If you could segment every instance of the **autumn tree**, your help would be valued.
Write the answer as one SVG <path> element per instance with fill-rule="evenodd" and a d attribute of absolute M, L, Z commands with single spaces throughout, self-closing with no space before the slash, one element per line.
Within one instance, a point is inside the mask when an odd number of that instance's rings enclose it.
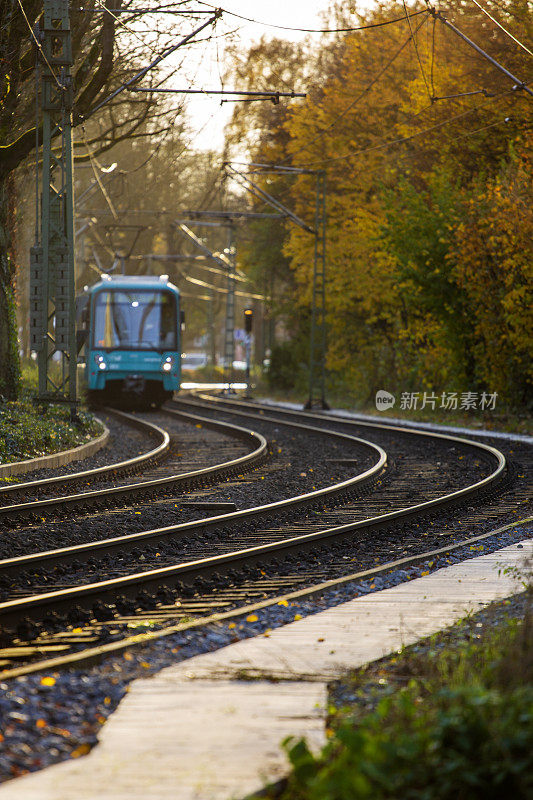
<path fill-rule="evenodd" d="M 487 349 L 480 348 L 483 321 L 472 322 L 480 308 L 454 260 L 461 223 L 468 217 L 479 236 L 480 221 L 473 210 L 494 206 L 494 183 L 509 160 L 510 148 L 522 148 L 531 119 L 531 99 L 484 59 L 428 14 L 425 7 L 386 2 L 371 10 L 357 13 L 351 3 L 337 7 L 334 27 L 365 27 L 323 39 L 319 71 L 308 73 L 307 100 L 291 106 L 281 132 L 266 132 L 251 154 L 253 161 L 267 161 L 270 140 L 283 141 L 283 150 L 276 153 L 277 163 L 327 171 L 328 366 L 358 401 L 369 400 L 376 389 L 470 388 L 488 386 Z M 522 48 L 479 10 L 461 2 L 448 15 L 457 26 L 518 76 L 528 76 L 528 57 Z M 314 242 L 302 230 L 287 227 L 281 247 L 296 280 L 290 299 L 299 319 L 310 306 Z M 532 14 L 524 0 L 512 0 L 491 5 L 490 12 L 516 39 L 528 42 Z M 304 174 L 295 180 L 285 199 L 303 219 L 312 220 L 314 205 L 314 181 Z M 517 230 L 505 245 L 511 249 L 521 242 Z M 480 249 L 480 258 L 488 259 L 487 249 Z"/>
<path fill-rule="evenodd" d="M 530 407 L 533 378 L 533 314 L 533 194 L 531 180 L 531 136 L 516 149 L 512 149 L 510 160 L 502 166 L 498 174 L 483 182 L 465 203 L 463 216 L 453 231 L 454 240 L 447 257 L 453 276 L 469 307 L 469 319 L 465 321 L 473 339 L 474 359 L 477 380 L 483 387 L 499 393 L 501 397 L 516 406 Z"/>

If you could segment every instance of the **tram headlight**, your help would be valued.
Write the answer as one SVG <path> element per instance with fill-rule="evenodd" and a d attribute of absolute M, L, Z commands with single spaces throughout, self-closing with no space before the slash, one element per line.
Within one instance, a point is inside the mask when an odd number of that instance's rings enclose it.
<path fill-rule="evenodd" d="M 164 360 L 161 365 L 161 370 L 166 373 L 171 372 L 173 364 L 172 363 L 172 358 L 171 356 L 167 356 Z"/>
<path fill-rule="evenodd" d="M 107 369 L 107 365 L 103 356 L 101 355 L 95 355 L 94 359 L 96 363 L 98 369 L 103 371 Z"/>

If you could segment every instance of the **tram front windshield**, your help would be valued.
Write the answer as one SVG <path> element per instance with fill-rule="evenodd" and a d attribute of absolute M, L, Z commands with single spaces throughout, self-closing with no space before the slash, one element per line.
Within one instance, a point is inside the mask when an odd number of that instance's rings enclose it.
<path fill-rule="evenodd" d="M 118 290 L 100 291 L 96 296 L 94 307 L 94 347 L 106 349 L 152 350 L 177 350 L 177 328 L 176 299 L 170 291 L 129 290 Z"/>

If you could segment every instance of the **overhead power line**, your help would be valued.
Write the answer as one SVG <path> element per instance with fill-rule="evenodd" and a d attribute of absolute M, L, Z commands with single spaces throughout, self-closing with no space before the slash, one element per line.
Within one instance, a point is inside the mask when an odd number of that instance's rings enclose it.
<path fill-rule="evenodd" d="M 245 98 L 249 97 L 258 100 L 271 100 L 274 104 L 278 104 L 281 97 L 295 98 L 298 97 L 307 97 L 306 93 L 301 93 L 293 91 L 288 92 L 272 91 L 250 91 L 228 90 L 194 89 L 155 88 L 145 87 L 130 87 L 129 91 L 136 92 L 155 93 L 217 95 L 237 95 Z"/>
<path fill-rule="evenodd" d="M 91 109 L 91 113 L 93 113 L 101 108 L 112 100 L 119 94 L 129 88 L 147 74 L 151 70 L 179 48 L 189 42 L 195 36 L 207 27 L 215 22 L 220 16 L 218 9 L 209 19 L 177 43 L 167 48 L 155 59 L 149 64 L 134 75 L 134 76 L 119 87 L 93 108 Z"/>
<path fill-rule="evenodd" d="M 194 9 L 182 10 L 162 7 L 133 9 L 128 7 L 116 8 L 108 8 L 101 5 L 99 8 L 73 7 L 72 11 L 87 13 L 95 13 L 106 12 L 111 14 L 126 13 L 133 15 L 146 14 L 167 14 L 188 16 L 202 14 L 211 14 L 212 10 L 202 9 Z"/>
<path fill-rule="evenodd" d="M 32 38 L 34 41 L 36 46 L 40 53 L 60 91 L 64 91 L 66 89 L 59 80 L 53 70 L 39 40 L 38 39 L 30 23 L 22 3 L 21 0 L 18 0 L 18 4 L 28 27 Z"/>
<path fill-rule="evenodd" d="M 445 126 L 459 119 L 467 116 L 479 110 L 480 106 L 478 105 L 456 115 L 448 118 L 427 128 L 407 136 L 386 141 L 368 147 L 345 155 L 318 161 L 310 162 L 304 166 L 310 167 L 322 165 L 357 157 L 372 151 L 383 149 L 396 144 L 401 144 Z M 513 94 L 513 89 L 486 98 L 489 100 L 495 98 Z"/>
<path fill-rule="evenodd" d="M 530 55 L 533 56 L 533 52 L 522 43 L 511 33 L 496 19 L 485 9 L 483 8 L 477 0 L 471 0 L 483 13 L 521 48 Z"/>
<path fill-rule="evenodd" d="M 411 34 L 411 38 L 421 73 L 426 89 L 428 95 L 431 102 L 432 95 L 425 73 L 420 56 L 416 39 L 408 13 L 406 4 L 405 0 L 402 0 L 405 13 L 405 17 L 408 23 L 409 29 Z"/>
<path fill-rule="evenodd" d="M 408 37 L 399 48 L 386 63 L 379 72 L 361 92 L 356 98 L 349 103 L 326 128 L 317 133 L 310 141 L 289 155 L 280 163 L 282 164 L 294 158 L 294 156 L 303 151 L 309 149 L 309 147 L 321 138 L 327 133 L 339 122 L 343 119 L 346 115 L 365 95 L 380 79 L 399 56 L 423 25 L 426 21 L 427 17 L 426 15 L 414 32 L 411 31 Z"/>
<path fill-rule="evenodd" d="M 223 294 L 228 294 L 228 289 L 227 289 L 213 285 L 199 279 L 188 276 L 184 276 L 187 281 L 191 283 L 211 290 Z M 250 299 L 264 300 L 266 299 L 264 295 L 239 291 L 235 289 L 234 294 L 237 296 L 244 297 Z"/>
<path fill-rule="evenodd" d="M 382 27 L 391 24 L 404 21 L 406 17 L 401 17 L 377 23 L 359 26 L 353 26 L 338 28 L 331 28 L 323 29 L 295 27 L 287 26 L 261 21 L 238 14 L 221 8 L 221 13 L 255 24 L 276 29 L 308 33 L 335 33 L 350 32 Z M 199 1 L 200 3 L 214 9 L 217 7 L 207 2 Z M 408 15 L 414 17 L 425 12 L 419 11 Z"/>
<path fill-rule="evenodd" d="M 467 36 L 458 28 L 450 22 L 443 14 L 432 7 L 428 4 L 428 10 L 431 15 L 453 31 L 459 37 L 500 71 L 515 83 L 515 88 L 523 90 L 533 97 L 533 90 L 523 81 L 512 73 Z"/>

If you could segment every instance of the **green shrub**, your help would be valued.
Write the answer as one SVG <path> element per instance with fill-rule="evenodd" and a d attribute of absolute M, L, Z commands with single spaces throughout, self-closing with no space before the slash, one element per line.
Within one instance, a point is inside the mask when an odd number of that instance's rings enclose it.
<path fill-rule="evenodd" d="M 34 405 L 26 392 L 18 401 L 0 400 L 0 463 L 6 463 L 33 458 L 71 448 L 84 443 L 101 432 L 100 427 L 91 415 L 83 411 L 79 412 L 80 422 L 75 426 L 70 420 L 69 409 L 62 406 L 48 406 L 42 409 Z"/>
<path fill-rule="evenodd" d="M 268 384 L 270 388 L 287 391 L 304 388 L 307 378 L 307 370 L 306 355 L 303 351 L 303 346 L 296 341 L 273 345 L 267 376 Z"/>
<path fill-rule="evenodd" d="M 315 759 L 304 742 L 286 744 L 294 771 L 285 797 L 295 800 L 380 800 L 395 798 L 406 800 L 500 800 L 506 797 L 522 800 L 532 796 L 533 788 L 533 689 L 529 687 L 516 688 L 509 694 L 474 686 L 454 690 L 443 688 L 428 702 L 420 698 L 417 685 L 411 685 L 393 697 L 382 699 L 376 711 L 357 726 L 344 721 L 319 759 Z"/>
<path fill-rule="evenodd" d="M 351 691 L 365 700 L 341 711 L 333 717 L 335 727 L 329 742 L 319 756 L 313 756 L 304 741 L 287 740 L 284 744 L 293 768 L 282 800 L 476 800 L 523 800 L 533 797 L 533 652 L 531 614 L 528 610 L 523 621 L 505 620 L 481 634 L 476 633 L 482 626 L 476 626 L 466 639 L 452 638 L 445 647 L 411 648 L 392 660 L 386 673 L 382 665 L 375 668 L 387 676 L 368 713 L 368 686 L 375 686 L 375 669 L 362 669 L 348 681 Z"/>

